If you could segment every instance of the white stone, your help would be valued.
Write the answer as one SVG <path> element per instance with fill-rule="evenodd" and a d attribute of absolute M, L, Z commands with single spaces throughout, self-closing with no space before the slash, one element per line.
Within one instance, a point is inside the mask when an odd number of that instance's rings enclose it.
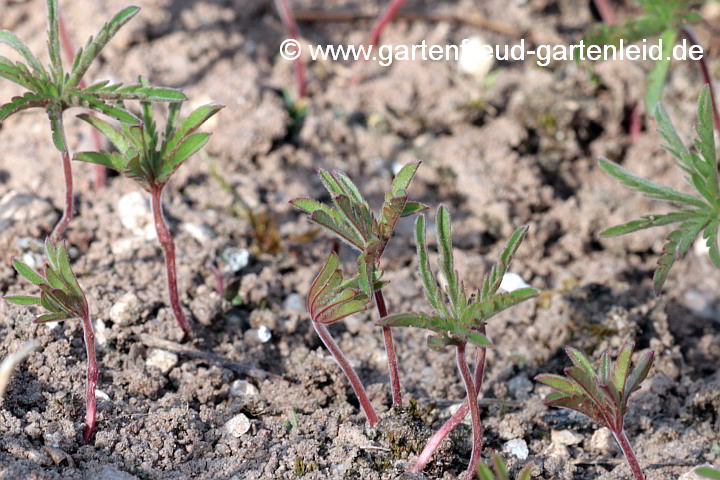
<path fill-rule="evenodd" d="M 147 366 L 159 369 L 164 374 L 168 373 L 173 368 L 177 365 L 179 358 L 175 353 L 159 349 L 152 349 L 148 355 L 146 361 Z"/>
<path fill-rule="evenodd" d="M 143 234 L 146 227 L 153 224 L 153 217 L 149 200 L 140 191 L 133 191 L 121 197 L 117 207 L 121 223 L 125 228 L 136 234 Z"/>
<path fill-rule="evenodd" d="M 109 312 L 109 317 L 112 322 L 118 325 L 123 326 L 129 325 L 135 323 L 142 311 L 143 306 L 138 297 L 132 292 L 128 292 L 119 299 L 111 308 Z"/>
<path fill-rule="evenodd" d="M 248 265 L 250 260 L 250 252 L 244 248 L 227 248 L 221 253 L 221 257 L 226 263 L 222 270 L 226 273 L 237 273 Z"/>
<path fill-rule="evenodd" d="M 241 437 L 243 435 L 249 431 L 251 426 L 249 419 L 243 414 L 239 414 L 227 422 L 224 426 L 225 431 L 229 434 L 237 438 Z"/>
<path fill-rule="evenodd" d="M 230 387 L 230 395 L 238 397 L 247 396 L 252 396 L 259 395 L 259 391 L 257 387 L 251 383 L 244 380 L 240 380 L 238 379 L 233 382 Z"/>
<path fill-rule="evenodd" d="M 459 69 L 463 72 L 471 75 L 480 81 L 485 78 L 495 64 L 494 49 L 491 45 L 488 45 L 484 38 L 478 35 L 475 35 L 463 41 L 458 62 Z"/>
<path fill-rule="evenodd" d="M 208 242 L 216 237 L 215 233 L 212 229 L 205 225 L 193 223 L 183 223 L 182 228 L 188 233 L 196 240 L 200 243 L 203 244 Z"/>
<path fill-rule="evenodd" d="M 263 343 L 267 343 L 272 337 L 272 334 L 270 329 L 266 326 L 262 325 L 257 330 L 258 339 Z"/>
<path fill-rule="evenodd" d="M 606 428 L 601 428 L 594 432 L 590 440 L 589 448 L 592 450 L 602 454 L 607 454 L 617 449 L 617 445 L 610 430 Z"/>
<path fill-rule="evenodd" d="M 583 437 L 568 430 L 551 430 L 551 441 L 558 444 L 563 445 L 575 445 L 579 444 L 583 441 Z"/>
<path fill-rule="evenodd" d="M 106 401 L 110 401 L 110 398 L 107 393 L 104 392 L 98 389 L 96 389 L 95 392 L 96 398 L 100 400 Z"/>
<path fill-rule="evenodd" d="M 504 274 L 504 275 L 499 288 L 507 292 L 512 292 L 523 288 L 527 288 L 531 287 L 517 274 L 508 272 Z"/>
<path fill-rule="evenodd" d="M 107 342 L 107 329 L 105 324 L 102 320 L 98 319 L 93 322 L 94 324 L 94 329 L 95 339 L 96 345 L 102 348 Z"/>
<path fill-rule="evenodd" d="M 517 458 L 521 460 L 526 460 L 529 455 L 529 450 L 526 442 L 522 439 L 514 439 L 507 442 L 503 445 L 503 452 L 509 453 Z"/>

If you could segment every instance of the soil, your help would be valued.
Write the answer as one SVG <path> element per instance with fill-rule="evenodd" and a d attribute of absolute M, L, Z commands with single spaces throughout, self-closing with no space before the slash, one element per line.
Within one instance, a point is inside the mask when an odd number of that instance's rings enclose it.
<path fill-rule="evenodd" d="M 90 303 L 98 338 L 98 425 L 93 445 L 82 445 L 86 363 L 81 324 L 33 325 L 34 312 L 0 302 L 0 358 L 34 338 L 41 344 L 16 371 L 0 409 L 0 479 L 333 479 L 458 478 L 470 457 L 470 426 L 461 425 L 421 476 L 406 475 L 426 440 L 465 396 L 451 352 L 428 351 L 422 330 L 397 329 L 395 336 L 406 409 L 393 411 L 381 331 L 371 325 L 377 311 L 370 310 L 331 327 L 333 335 L 355 365 L 382 420 L 370 429 L 346 380 L 315 334 L 304 310 L 304 296 L 333 244 L 287 202 L 300 195 L 327 199 L 314 169 L 339 167 L 355 179 L 374 206 L 390 184 L 393 166 L 422 159 L 410 198 L 435 206 L 442 201 L 453 213 L 457 265 L 467 286 L 478 286 L 514 228 L 527 223 L 531 230 L 511 269 L 544 295 L 494 318 L 487 328 L 496 345 L 490 351 L 481 407 L 488 455 L 513 440 L 528 445 L 527 460 L 504 454 L 513 473 L 532 461 L 536 479 L 627 479 L 632 475 L 613 442 L 584 417 L 542 405 L 547 389 L 530 381 L 539 372 L 559 373 L 569 363 L 561 348 L 570 344 L 596 356 L 635 341 L 637 351 L 656 350 L 655 366 L 628 408 L 627 432 L 649 479 L 675 479 L 695 465 L 720 462 L 720 279 L 700 245 L 674 266 L 661 297 L 652 292 L 652 274 L 667 232 L 655 230 L 614 239 L 598 239 L 600 229 L 667 208 L 622 187 L 597 168 L 596 159 L 603 155 L 654 181 L 682 189 L 687 188 L 649 120 L 634 143 L 627 136 L 630 110 L 642 103 L 647 62 L 608 62 L 591 68 L 574 62 L 556 62 L 542 69 L 533 62 L 500 62 L 484 82 L 463 75 L 455 62 L 396 62 L 389 69 L 365 65 L 363 82 L 353 84 L 349 63 L 309 63 L 309 116 L 299 125 L 290 115 L 281 90 L 293 87 L 292 66 L 276 54 L 284 32 L 270 0 L 138 1 L 143 10 L 107 46 L 87 79 L 131 81 L 142 73 L 153 83 L 183 88 L 195 106 L 215 100 L 227 106 L 208 127 L 215 133 L 206 150 L 178 170 L 163 199 L 177 246 L 180 298 L 197 334 L 192 344 L 183 344 L 167 301 L 162 252 L 152 234 L 146 195 L 137 200 L 135 183 L 113 176 L 104 190 L 92 191 L 93 168 L 75 164 L 77 214 L 67 233 L 73 265 Z M 41 261 L 41 243 L 59 217 L 64 197 L 61 170 L 43 112 L 31 111 L 9 118 L 0 129 L 0 249 L 0 294 L 31 291 L 10 267 L 11 255 Z M 586 1 L 408 1 L 409 10 L 453 14 L 469 12 L 515 28 L 516 37 L 442 20 L 398 20 L 388 28 L 382 40 L 389 44 L 454 44 L 479 33 L 491 44 L 512 44 L 522 37 L 535 44 L 572 44 L 596 21 Z M 390 312 L 427 310 L 416 275 L 411 220 L 402 220 L 381 265 L 391 283 L 384 289 Z M 702 77 L 692 62 L 674 62 L 664 99 L 684 138 L 690 142 Z M 44 1 L 0 0 L 0 28 L 12 30 L 36 52 L 45 52 Z M 62 2 L 65 18 L 77 46 L 126 2 L 113 0 L 102 2 Z M 301 22 L 301 33 L 314 44 L 362 44 L 371 26 L 366 20 L 348 23 Z M 386 2 L 300 0 L 291 2 L 296 10 L 380 12 Z M 248 265 L 224 275 L 227 288 L 219 294 L 214 267 L 225 269 L 228 249 L 248 249 Z M 94 149 L 89 129 L 67 113 L 68 141 L 74 151 Z M 719 37 L 703 25 L 697 30 L 718 76 Z M 250 429 L 236 437 L 225 424 L 242 414 Z M 257 229 L 237 210 L 238 197 L 254 209 Z M 3 80 L 0 95 L 3 101 L 21 92 Z M 720 15 L 706 8 L 707 25 L 720 29 Z M 636 12 L 631 6 L 615 2 L 622 17 Z M 353 253 L 344 248 L 340 256 L 350 269 Z M 223 189 L 213 172 L 220 172 L 231 188 Z M 271 331 L 270 341 L 261 342 L 261 326 Z"/>

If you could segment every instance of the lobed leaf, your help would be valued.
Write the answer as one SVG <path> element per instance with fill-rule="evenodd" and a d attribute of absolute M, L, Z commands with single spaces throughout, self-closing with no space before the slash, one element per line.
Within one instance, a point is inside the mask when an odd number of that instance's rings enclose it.
<path fill-rule="evenodd" d="M 0 43 L 3 43 L 9 46 L 22 55 L 25 60 L 35 73 L 37 75 L 42 78 L 47 80 L 48 76 L 46 71 L 42 65 L 23 42 L 14 34 L 7 30 L 0 30 Z"/>
<path fill-rule="evenodd" d="M 698 138 L 696 142 L 696 146 L 702 157 L 707 167 L 708 175 L 705 176 L 710 191 L 716 198 L 718 195 L 717 172 L 717 154 L 715 144 L 713 121 L 713 106 L 709 87 L 706 86 L 700 95 L 698 103 L 698 123 L 696 127 Z"/>
<path fill-rule="evenodd" d="M 532 288 L 524 288 L 515 291 L 496 295 L 473 304 L 464 312 L 462 317 L 464 320 L 471 321 L 475 326 L 484 323 L 490 318 L 511 307 L 537 296 L 539 292 Z"/>
<path fill-rule="evenodd" d="M 0 125 L 8 117 L 20 111 L 32 108 L 44 108 L 47 101 L 49 100 L 48 97 L 32 93 L 27 93 L 20 97 L 13 97 L 10 102 L 2 105 L 0 105 Z"/>
<path fill-rule="evenodd" d="M 653 283 L 655 293 L 659 295 L 670 271 L 676 260 L 682 257 L 689 249 L 693 242 L 710 223 L 709 219 L 700 218 L 696 220 L 691 220 L 683 223 L 679 228 L 668 235 L 666 243 L 663 250 L 663 254 L 658 260 L 658 266 L 654 274 Z"/>

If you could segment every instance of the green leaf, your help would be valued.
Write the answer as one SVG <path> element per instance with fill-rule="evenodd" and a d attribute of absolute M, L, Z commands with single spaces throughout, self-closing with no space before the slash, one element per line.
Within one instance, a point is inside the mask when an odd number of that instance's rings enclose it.
<path fill-rule="evenodd" d="M 15 270 L 23 277 L 27 280 L 36 285 L 40 285 L 46 283 L 44 278 L 19 259 L 13 257 L 12 264 Z"/>
<path fill-rule="evenodd" d="M 559 392 L 571 395 L 580 393 L 580 390 L 577 388 L 576 383 L 560 375 L 548 374 L 543 374 L 535 376 L 534 380 L 544 384 L 553 388 Z"/>
<path fill-rule="evenodd" d="M 698 475 L 706 478 L 713 479 L 720 479 L 720 470 L 710 467 L 698 467 L 693 471 Z"/>
<path fill-rule="evenodd" d="M 176 147 L 173 156 L 166 160 L 163 164 L 158 176 L 158 180 L 164 183 L 187 159 L 198 151 L 209 141 L 211 133 L 195 133 L 186 138 L 183 143 Z"/>
<path fill-rule="evenodd" d="M 676 158 L 681 168 L 687 173 L 692 173 L 694 169 L 691 159 L 691 154 L 679 136 L 670 116 L 662 103 L 658 103 L 655 112 L 655 116 L 658 131 L 666 142 L 665 149 Z"/>
<path fill-rule="evenodd" d="M 125 167 L 125 158 L 116 153 L 100 152 L 81 152 L 74 154 L 73 161 L 78 161 L 100 165 L 122 173 Z"/>
<path fill-rule="evenodd" d="M 308 198 L 302 197 L 291 200 L 289 203 L 298 208 L 307 214 L 310 215 L 316 211 L 320 210 L 325 212 L 328 216 L 332 216 L 332 214 L 329 207 L 315 200 Z"/>
<path fill-rule="evenodd" d="M 138 124 L 142 121 L 136 116 L 130 112 L 122 108 L 116 107 L 109 104 L 91 94 L 78 93 L 71 98 L 76 99 L 73 106 L 84 107 L 104 114 L 121 122 L 129 124 Z"/>
<path fill-rule="evenodd" d="M 662 93 L 667 78 L 672 56 L 672 51 L 677 39 L 677 29 L 673 27 L 668 29 L 662 33 L 661 38 L 663 42 L 663 49 L 661 53 L 661 59 L 657 61 L 648 77 L 648 90 L 646 96 L 646 107 L 649 112 L 654 112 L 656 106 L 662 97 Z"/>
<path fill-rule="evenodd" d="M 628 377 L 627 381 L 625 385 L 623 394 L 626 401 L 633 392 L 640 388 L 640 384 L 647 376 L 654 360 L 654 351 L 649 351 L 636 363 L 635 367 Z"/>
<path fill-rule="evenodd" d="M 33 296 L 23 296 L 19 295 L 17 296 L 12 296 L 2 297 L 8 302 L 20 305 L 41 305 L 41 298 Z"/>
<path fill-rule="evenodd" d="M 344 172 L 337 170 L 330 173 L 334 178 L 342 190 L 342 194 L 346 195 L 351 198 L 357 203 L 367 205 L 367 203 L 361 194 L 358 188 L 352 181 Z"/>
<path fill-rule="evenodd" d="M 210 118 L 220 111 L 225 106 L 218 103 L 212 103 L 200 107 L 195 110 L 184 120 L 175 129 L 172 135 L 163 146 L 161 150 L 164 156 L 168 154 L 172 155 L 186 139 L 198 129 Z"/>
<path fill-rule="evenodd" d="M 710 223 L 703 233 L 703 238 L 707 240 L 706 244 L 709 249 L 709 256 L 713 265 L 720 270 L 720 249 L 718 243 L 718 230 L 720 226 L 720 219 L 714 218 Z"/>
<path fill-rule="evenodd" d="M 634 348 L 634 344 L 630 344 L 625 346 L 618 356 L 613 369 L 614 371 L 614 384 L 615 388 L 618 392 L 622 392 L 626 383 L 630 369 L 631 359 Z"/>
<path fill-rule="evenodd" d="M 513 306 L 535 297 L 538 295 L 538 291 L 531 288 L 524 288 L 508 293 L 498 294 L 486 299 L 477 302 L 471 305 L 462 316 L 464 320 L 472 322 L 475 325 L 479 325 L 485 322 L 490 318 Z"/>
<path fill-rule="evenodd" d="M 322 210 L 314 211 L 310 218 L 312 221 L 329 230 L 346 242 L 351 246 L 360 250 L 363 250 L 364 240 L 358 236 L 356 232 L 343 224 L 338 222 L 328 213 Z"/>
<path fill-rule="evenodd" d="M 56 85 L 62 86 L 64 77 L 59 37 L 58 10 L 56 0 L 47 0 L 48 32 L 48 47 L 51 64 L 52 77 Z"/>
<path fill-rule="evenodd" d="M 681 210 L 683 211 L 660 215 L 647 215 L 640 219 L 629 222 L 626 224 L 608 228 L 600 233 L 601 236 L 609 237 L 623 235 L 654 227 L 661 226 L 706 216 L 704 212 L 697 210 Z"/>
<path fill-rule="evenodd" d="M 476 332 L 472 330 L 467 330 L 469 331 L 463 332 L 463 336 L 467 338 L 468 341 L 480 347 L 486 347 L 492 345 L 492 341 L 484 335 L 480 333 Z"/>
<path fill-rule="evenodd" d="M 565 350 L 567 355 L 575 366 L 580 368 L 587 372 L 590 377 L 595 377 L 595 373 L 591 363 L 587 356 L 581 351 L 571 347 L 567 347 Z"/>
<path fill-rule="evenodd" d="M 499 480 L 509 480 L 509 473 L 502 459 L 499 455 L 495 454 L 491 456 L 494 470 Z"/>
<path fill-rule="evenodd" d="M 450 214 L 447 208 L 442 205 L 437 208 L 436 221 L 437 240 L 440 253 L 440 266 L 448 285 L 448 295 L 455 312 L 458 313 L 458 308 L 460 303 L 459 296 L 460 292 L 454 265 L 452 247 L 452 231 Z"/>
<path fill-rule="evenodd" d="M 90 124 L 106 137 L 120 153 L 122 155 L 126 155 L 131 146 L 131 141 L 125 136 L 123 132 L 116 129 L 109 123 L 95 116 L 86 114 L 81 114 L 77 117 L 85 122 Z"/>
<path fill-rule="evenodd" d="M 11 32 L 6 30 L 0 30 L 0 42 L 8 45 L 22 55 L 27 63 L 37 75 L 44 79 L 49 79 L 46 71 L 42 65 L 21 40 Z"/>
<path fill-rule="evenodd" d="M 676 230 L 670 233 L 667 238 L 668 240 L 663 249 L 663 254 L 658 260 L 658 266 L 654 275 L 653 282 L 655 293 L 659 295 L 670 271 L 676 260 L 682 257 L 689 249 L 693 242 L 708 225 L 711 220 L 702 218 L 697 220 L 692 220 L 685 222 Z"/>
<path fill-rule="evenodd" d="M 651 198 L 682 204 L 703 209 L 709 206 L 702 200 L 692 196 L 678 192 L 670 188 L 658 185 L 634 174 L 620 166 L 602 157 L 599 161 L 600 168 L 616 178 L 626 185 L 642 193 Z"/>
<path fill-rule="evenodd" d="M 434 310 L 445 316 L 449 315 L 448 309 L 440 296 L 437 281 L 431 269 L 429 261 L 428 252 L 426 244 L 426 237 L 425 216 L 421 215 L 417 217 L 415 224 L 415 234 L 416 248 L 418 259 L 418 268 L 424 287 L 425 295 L 428 301 Z"/>
<path fill-rule="evenodd" d="M 531 480 L 531 476 L 533 467 L 532 463 L 531 465 L 526 466 L 520 473 L 517 478 L 517 480 Z"/>
<path fill-rule="evenodd" d="M 124 86 L 121 84 L 115 84 L 101 88 L 94 86 L 89 87 L 83 90 L 83 92 L 90 92 L 99 99 L 116 101 L 125 100 L 136 100 L 152 102 L 181 102 L 188 99 L 186 95 L 180 90 L 164 87 L 158 87 L 139 84 L 135 84 Z M 102 82 L 100 86 L 107 82 Z"/>
<path fill-rule="evenodd" d="M 32 322 L 35 324 L 39 324 L 57 321 L 61 321 L 70 318 L 67 313 L 62 312 L 60 313 L 48 313 L 40 315 Z"/>
<path fill-rule="evenodd" d="M 426 210 L 429 208 L 427 205 L 417 202 L 410 202 L 406 202 L 402 212 L 400 215 L 401 217 L 405 217 L 413 215 Z"/>
<path fill-rule="evenodd" d="M 72 88 L 77 86 L 89 67 L 109 41 L 118 31 L 124 25 L 139 12 L 140 8 L 132 6 L 124 9 L 117 13 L 110 22 L 106 23 L 100 30 L 94 39 L 90 38 L 85 48 L 80 50 L 76 56 L 72 70 L 66 84 L 66 88 Z"/>
<path fill-rule="evenodd" d="M 706 86 L 701 93 L 698 103 L 698 123 L 696 129 L 698 137 L 696 142 L 696 146 L 708 168 L 707 169 L 709 174 L 705 176 L 709 190 L 713 196 L 717 197 L 718 193 L 717 174 L 717 154 L 715 145 L 713 121 L 713 107 L 709 87 Z"/>
<path fill-rule="evenodd" d="M 477 473 L 479 480 L 494 480 L 494 477 L 489 468 L 484 464 L 478 464 L 477 469 Z"/>
<path fill-rule="evenodd" d="M 406 165 L 402 167 L 393 180 L 391 190 L 392 196 L 396 197 L 405 196 L 408 188 L 421 162 L 417 161 Z"/>
<path fill-rule="evenodd" d="M 517 250 L 527 234 L 529 227 L 525 225 L 515 230 L 511 237 L 508 241 L 502 253 L 498 262 L 492 267 L 490 272 L 484 278 L 479 300 L 484 301 L 496 293 L 500 286 L 504 275 L 505 275 Z"/>
<path fill-rule="evenodd" d="M 20 97 L 13 97 L 10 102 L 0 106 L 0 124 L 11 115 L 23 110 L 34 108 L 44 108 L 47 97 L 46 97 L 32 93 L 27 93 Z"/>

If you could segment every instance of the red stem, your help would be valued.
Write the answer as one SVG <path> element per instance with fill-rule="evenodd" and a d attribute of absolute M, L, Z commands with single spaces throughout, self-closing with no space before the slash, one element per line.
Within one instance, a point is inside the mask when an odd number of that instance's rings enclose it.
<path fill-rule="evenodd" d="M 293 13 L 288 4 L 288 0 L 275 0 L 275 5 L 279 12 L 283 25 L 285 26 L 288 38 L 297 40 L 298 35 L 296 22 Z M 307 84 L 304 66 L 301 56 L 293 61 L 297 94 L 298 98 L 302 98 L 307 96 Z"/>
<path fill-rule="evenodd" d="M 87 386 L 86 401 L 87 405 L 86 418 L 86 425 L 84 429 L 83 436 L 85 444 L 90 443 L 96 423 L 96 388 L 98 376 L 98 372 L 95 345 L 95 339 L 92 324 L 88 313 L 83 319 L 84 341 L 85 341 L 87 357 Z"/>
<path fill-rule="evenodd" d="M 393 405 L 402 405 L 402 399 L 401 388 L 397 365 L 397 360 L 393 341 L 392 332 L 390 327 L 383 327 L 383 331 L 384 341 L 388 359 L 388 368 L 391 382 L 393 402 Z M 376 304 L 381 319 L 388 315 L 382 291 L 378 289 L 375 293 Z"/>
<path fill-rule="evenodd" d="M 161 199 L 163 188 L 162 186 L 154 186 L 151 190 L 152 206 L 158 240 L 163 248 L 167 272 L 167 279 L 170 302 L 178 324 L 184 333 L 183 342 L 192 338 L 192 329 L 183 312 L 180 303 L 177 290 L 177 277 L 175 259 L 175 245 L 171 234 L 165 222 L 162 207 L 162 201 Z"/>
<path fill-rule="evenodd" d="M 604 23 L 608 25 L 614 25 L 616 22 L 614 13 L 607 0 L 594 0 L 595 5 Z"/>
<path fill-rule="evenodd" d="M 342 351 L 332 337 L 325 325 L 314 322 L 312 322 L 314 328 L 326 347 L 333 356 L 343 371 L 350 382 L 371 427 L 377 423 L 378 419 L 371 403 L 368 398 L 363 385 L 354 369 L 352 367 Z"/>
<path fill-rule="evenodd" d="M 645 478 L 635 455 L 625 433 L 624 429 L 621 428 L 618 433 L 612 432 L 615 438 L 622 450 L 634 475 L 635 480 L 644 480 Z"/>
<path fill-rule="evenodd" d="M 705 82 L 709 87 L 713 111 L 713 116 L 715 124 L 715 128 L 720 132 L 720 113 L 717 107 L 716 98 L 709 66 L 705 54 L 698 62 L 700 66 Z M 688 27 L 683 27 L 681 30 L 685 37 L 694 45 L 700 46 L 697 38 L 692 30 Z"/>
<path fill-rule="evenodd" d="M 384 30 L 393 20 L 406 1 L 407 0 L 392 0 L 384 14 L 380 16 L 372 29 L 369 44 L 376 46 Z"/>
<path fill-rule="evenodd" d="M 468 399 L 466 398 L 461 406 L 451 418 L 447 420 L 439 430 L 431 437 L 418 458 L 412 470 L 413 473 L 420 473 L 427 465 L 430 461 L 434 453 L 442 442 L 456 427 L 462 423 L 469 410 Z M 486 352 L 485 348 L 476 348 L 475 371 L 475 386 L 476 394 L 480 392 L 483 383 Z M 480 434 L 480 450 L 482 447 L 482 434 L 483 430 L 481 425 Z"/>
<path fill-rule="evenodd" d="M 71 162 L 67 146 L 62 118 L 62 114 L 60 114 L 58 124 L 59 131 L 63 138 L 63 143 L 66 147 L 61 153 L 62 157 L 63 169 L 65 184 L 65 202 L 63 215 L 61 219 L 56 225 L 53 230 L 51 237 L 55 240 L 59 239 L 64 233 L 73 216 L 73 183 Z"/>
<path fill-rule="evenodd" d="M 477 402 L 477 391 L 475 387 L 474 380 L 469 370 L 465 357 L 465 344 L 456 346 L 456 357 L 458 369 L 465 384 L 472 423 L 472 450 L 470 462 L 465 477 L 466 480 L 471 480 L 475 478 L 477 460 L 479 460 L 483 444 L 483 429 L 480 418 Z"/>
<path fill-rule="evenodd" d="M 61 13 L 59 13 L 58 17 L 60 41 L 64 50 L 66 58 L 71 65 L 74 61 L 74 54 L 71 40 L 67 31 L 63 17 Z M 104 187 L 106 183 L 106 169 L 101 165 L 95 165 L 95 189 L 99 189 Z M 99 151 L 103 149 L 103 142 L 99 132 L 95 129 L 91 128 L 92 136 L 96 151 Z M 78 87 L 82 89 L 87 86 L 83 78 L 78 83 Z"/>

